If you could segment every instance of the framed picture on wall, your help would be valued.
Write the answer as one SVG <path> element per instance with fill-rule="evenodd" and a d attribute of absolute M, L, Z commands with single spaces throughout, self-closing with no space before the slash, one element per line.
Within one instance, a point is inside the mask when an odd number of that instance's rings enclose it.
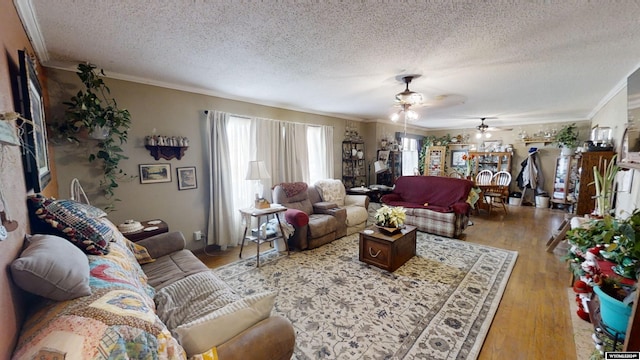
<path fill-rule="evenodd" d="M 463 158 L 464 155 L 468 153 L 467 150 L 451 150 L 451 167 L 459 167 L 466 166 L 466 162 Z"/>
<path fill-rule="evenodd" d="M 171 164 L 140 164 L 139 166 L 140 184 L 158 183 L 167 182 L 171 182 Z"/>
<path fill-rule="evenodd" d="M 20 69 L 19 76 L 19 90 L 17 94 L 19 97 L 19 111 L 22 117 L 29 120 L 21 122 L 23 141 L 23 163 L 27 190 L 33 189 L 36 192 L 41 192 L 51 180 L 47 142 L 44 105 L 41 88 L 33 61 L 26 51 L 22 50 L 19 54 Z"/>
<path fill-rule="evenodd" d="M 196 171 L 196 167 L 179 167 L 177 169 L 178 189 L 180 190 L 197 189 Z"/>

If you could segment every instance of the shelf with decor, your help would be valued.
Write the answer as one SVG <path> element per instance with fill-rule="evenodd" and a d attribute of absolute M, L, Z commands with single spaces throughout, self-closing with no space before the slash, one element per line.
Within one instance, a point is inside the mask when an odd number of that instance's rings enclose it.
<path fill-rule="evenodd" d="M 478 174 L 481 170 L 489 170 L 495 173 L 499 171 L 504 171 L 511 172 L 511 164 L 512 152 L 478 152 L 470 151 L 468 155 L 474 158 L 473 171 L 474 174 Z"/>
<path fill-rule="evenodd" d="M 575 156 L 559 156 L 556 160 L 556 164 L 554 178 L 553 192 L 550 200 L 552 204 L 567 205 L 574 204 L 575 200 L 573 195 L 578 181 L 578 171 L 577 160 Z"/>
<path fill-rule="evenodd" d="M 445 172 L 446 156 L 446 146 L 429 146 L 425 154 L 425 158 L 424 175 L 433 176 L 444 176 Z"/>
<path fill-rule="evenodd" d="M 550 144 L 555 142 L 556 141 L 552 138 L 548 138 L 542 137 L 544 138 L 523 138 L 522 141 L 526 145 L 533 143 L 541 143 L 545 145 Z"/>
<path fill-rule="evenodd" d="M 346 189 L 361 186 L 366 186 L 366 170 L 364 156 L 364 141 L 359 141 L 346 140 L 342 142 L 342 181 Z"/>
<path fill-rule="evenodd" d="M 155 160 L 159 160 L 161 158 L 166 160 L 170 160 L 176 157 L 179 161 L 183 157 L 185 152 L 188 148 L 188 146 L 167 146 L 149 145 L 145 145 L 145 148 L 150 151 L 150 155 L 154 157 Z"/>

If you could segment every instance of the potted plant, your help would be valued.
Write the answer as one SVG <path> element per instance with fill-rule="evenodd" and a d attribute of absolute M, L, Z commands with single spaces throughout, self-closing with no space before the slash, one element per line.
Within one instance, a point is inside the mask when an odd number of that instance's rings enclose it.
<path fill-rule="evenodd" d="M 571 247 L 568 254 L 568 259 L 576 265 L 571 266 L 575 273 L 588 284 L 592 286 L 600 301 L 600 309 L 602 320 L 610 329 L 621 334 L 625 333 L 631 311 L 631 304 L 635 299 L 635 288 L 628 284 L 635 282 L 640 266 L 640 209 L 636 209 L 627 219 L 617 219 L 607 213 L 601 218 L 592 220 L 584 226 L 572 229 L 567 232 L 567 239 Z M 608 269 L 614 270 L 612 274 Z"/>
<path fill-rule="evenodd" d="M 571 123 L 573 124 L 564 125 L 561 129 L 556 135 L 555 140 L 559 145 L 562 149 L 562 155 L 571 155 L 578 144 L 578 136 L 577 127 L 575 123 Z"/>
<path fill-rule="evenodd" d="M 615 164 L 616 155 L 614 155 L 610 161 L 604 160 L 604 171 L 601 175 L 598 166 L 593 166 L 594 178 L 593 184 L 595 185 L 596 193 L 596 205 L 595 214 L 599 216 L 603 216 L 611 212 L 611 203 L 616 175 L 619 170 L 619 166 Z"/>
<path fill-rule="evenodd" d="M 99 140 L 95 147 L 95 151 L 91 152 L 88 157 L 89 162 L 100 160 L 104 176 L 100 181 L 100 185 L 107 199 L 111 199 L 114 195 L 114 191 L 118 186 L 118 181 L 127 175 L 119 167 L 120 160 L 128 159 L 121 147 L 127 140 L 129 128 L 131 124 L 131 117 L 128 110 L 119 108 L 115 100 L 109 97 L 110 90 L 102 79 L 104 72 L 101 68 L 98 72 L 96 65 L 88 64 L 79 64 L 77 74 L 85 87 L 63 105 L 66 105 L 64 121 L 60 124 L 56 124 L 56 130 L 71 142 L 79 142 L 79 135 L 86 131 L 90 137 Z M 109 207 L 113 207 L 112 203 Z"/>
<path fill-rule="evenodd" d="M 406 210 L 402 207 L 391 207 L 384 205 L 376 211 L 375 218 L 375 225 L 379 228 L 387 232 L 391 233 L 395 232 L 401 228 L 406 218 Z"/>

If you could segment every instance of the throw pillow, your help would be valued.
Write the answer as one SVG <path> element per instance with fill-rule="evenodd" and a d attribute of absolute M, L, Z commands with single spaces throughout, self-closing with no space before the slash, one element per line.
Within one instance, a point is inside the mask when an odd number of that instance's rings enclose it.
<path fill-rule="evenodd" d="M 318 180 L 314 185 L 319 191 L 321 197 L 324 202 L 331 202 L 335 203 L 339 206 L 344 206 L 344 203 L 346 195 L 346 191 L 344 185 L 341 180 L 335 179 Z"/>
<path fill-rule="evenodd" d="M 43 297 L 58 301 L 70 300 L 79 297 L 92 294 L 89 285 L 89 265 L 87 256 L 67 240 L 53 235 L 27 235 L 28 246 L 17 259 L 12 262 L 11 267 L 12 278 L 17 285 L 24 290 Z"/>
<path fill-rule="evenodd" d="M 173 330 L 182 346 L 189 356 L 203 353 L 212 348 L 218 346 L 259 322 L 269 317 L 275 301 L 276 292 L 266 292 L 249 296 L 234 302 L 201 318 L 180 326 Z"/>
<path fill-rule="evenodd" d="M 113 229 L 99 219 L 106 215 L 103 211 L 92 206 L 80 203 L 70 200 L 57 200 L 53 198 L 47 198 L 39 194 L 29 196 L 28 201 L 33 213 L 36 218 L 50 226 L 86 253 L 94 255 L 103 255 L 109 253 L 108 246 L 109 242 L 113 239 Z"/>
<path fill-rule="evenodd" d="M 139 264 L 146 264 L 156 261 L 151 256 L 148 251 L 145 247 L 135 243 L 125 238 L 124 239 L 127 246 L 131 251 L 134 255 L 136 259 Z"/>

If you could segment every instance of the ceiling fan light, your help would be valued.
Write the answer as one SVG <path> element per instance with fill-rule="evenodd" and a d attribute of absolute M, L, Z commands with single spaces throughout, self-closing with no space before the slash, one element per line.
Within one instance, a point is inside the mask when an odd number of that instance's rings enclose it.
<path fill-rule="evenodd" d="M 478 132 L 475 137 L 477 138 L 475 139 L 480 139 L 482 137 L 482 133 Z"/>
<path fill-rule="evenodd" d="M 390 117 L 390 120 L 394 122 L 397 122 L 398 121 L 400 117 L 399 112 L 395 112 L 397 113 L 393 113 Z"/>
<path fill-rule="evenodd" d="M 491 136 L 492 136 L 490 132 L 486 132 L 485 135 L 486 138 L 491 138 Z"/>
<path fill-rule="evenodd" d="M 412 105 L 421 104 L 424 100 L 424 96 L 420 93 L 414 92 L 407 89 L 402 92 L 399 93 L 395 95 L 396 100 L 402 104 L 407 104 Z"/>
<path fill-rule="evenodd" d="M 412 110 L 407 110 L 405 113 L 406 119 L 410 121 L 414 121 L 418 119 L 418 113 Z"/>

